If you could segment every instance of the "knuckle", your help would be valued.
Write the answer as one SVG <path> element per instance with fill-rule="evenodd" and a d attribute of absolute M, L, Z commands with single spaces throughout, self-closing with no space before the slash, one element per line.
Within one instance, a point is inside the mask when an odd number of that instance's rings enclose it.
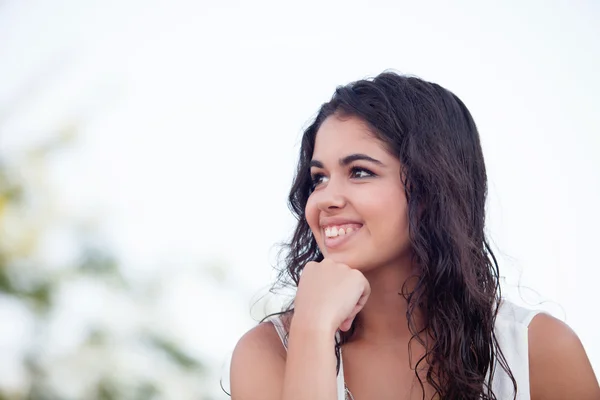
<path fill-rule="evenodd" d="M 347 265 L 343 263 L 336 263 L 337 270 L 338 269 L 344 271 L 346 271 L 350 269 L 351 268 Z"/>
<path fill-rule="evenodd" d="M 359 279 L 363 278 L 363 274 L 359 271 L 355 269 L 351 269 L 351 272 L 354 278 Z"/>

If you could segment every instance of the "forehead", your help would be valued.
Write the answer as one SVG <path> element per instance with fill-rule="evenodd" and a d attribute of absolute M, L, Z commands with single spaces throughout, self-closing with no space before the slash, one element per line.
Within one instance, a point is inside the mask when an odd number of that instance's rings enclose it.
<path fill-rule="evenodd" d="M 340 117 L 336 115 L 332 115 L 325 120 L 321 125 L 316 135 L 315 146 L 313 157 L 315 159 L 325 159 L 329 157 L 339 157 L 354 153 L 368 153 L 372 155 L 379 155 L 388 154 L 385 148 L 385 144 L 379 139 L 375 135 L 369 128 L 365 122 L 358 118 L 353 116 L 345 117 Z"/>

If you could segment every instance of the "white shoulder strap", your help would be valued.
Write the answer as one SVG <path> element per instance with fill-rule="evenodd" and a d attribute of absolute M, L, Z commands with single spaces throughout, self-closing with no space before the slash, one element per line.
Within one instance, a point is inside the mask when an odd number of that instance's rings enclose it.
<path fill-rule="evenodd" d="M 346 391 L 345 386 L 344 371 L 343 367 L 342 352 L 340 348 L 340 362 L 339 371 L 337 377 L 337 388 L 338 400 L 345 400 L 346 398 Z"/>
<path fill-rule="evenodd" d="M 498 315 L 501 319 L 504 318 L 519 324 L 525 327 L 528 327 L 534 317 L 539 314 L 545 312 L 542 310 L 538 310 L 526 308 L 506 300 L 503 300 L 500 307 Z"/>
<path fill-rule="evenodd" d="M 281 318 L 278 314 L 268 319 L 273 325 L 277 332 L 283 345 L 287 352 L 287 334 L 285 328 L 285 327 Z"/>

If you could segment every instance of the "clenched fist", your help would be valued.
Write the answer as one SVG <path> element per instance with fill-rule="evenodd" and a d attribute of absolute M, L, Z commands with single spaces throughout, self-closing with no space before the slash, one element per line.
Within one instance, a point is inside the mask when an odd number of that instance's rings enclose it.
<path fill-rule="evenodd" d="M 309 324 L 313 328 L 329 330 L 333 332 L 339 330 L 346 331 L 350 328 L 354 319 L 364 306 L 370 294 L 370 286 L 367 280 L 361 272 L 342 263 L 338 263 L 326 258 L 320 262 L 308 262 L 304 268 L 299 283 L 295 300 L 294 323 Z"/>

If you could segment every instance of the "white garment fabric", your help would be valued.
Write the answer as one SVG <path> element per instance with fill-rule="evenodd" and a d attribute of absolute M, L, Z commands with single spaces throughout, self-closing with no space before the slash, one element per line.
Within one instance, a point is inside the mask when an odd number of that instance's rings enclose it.
<path fill-rule="evenodd" d="M 517 383 L 517 400 L 530 400 L 529 371 L 528 344 L 528 327 L 531 321 L 540 311 L 527 309 L 505 300 L 503 300 L 499 309 L 495 325 L 495 333 L 501 350 Z M 504 369 L 497 363 L 495 367 L 492 388 L 498 400 L 513 399 L 514 391 L 512 381 Z M 343 366 L 343 358 L 340 356 L 340 366 L 337 381 L 338 400 L 346 400 Z M 269 319 L 274 326 L 287 351 L 287 336 L 285 328 L 279 316 L 275 316 Z"/>

